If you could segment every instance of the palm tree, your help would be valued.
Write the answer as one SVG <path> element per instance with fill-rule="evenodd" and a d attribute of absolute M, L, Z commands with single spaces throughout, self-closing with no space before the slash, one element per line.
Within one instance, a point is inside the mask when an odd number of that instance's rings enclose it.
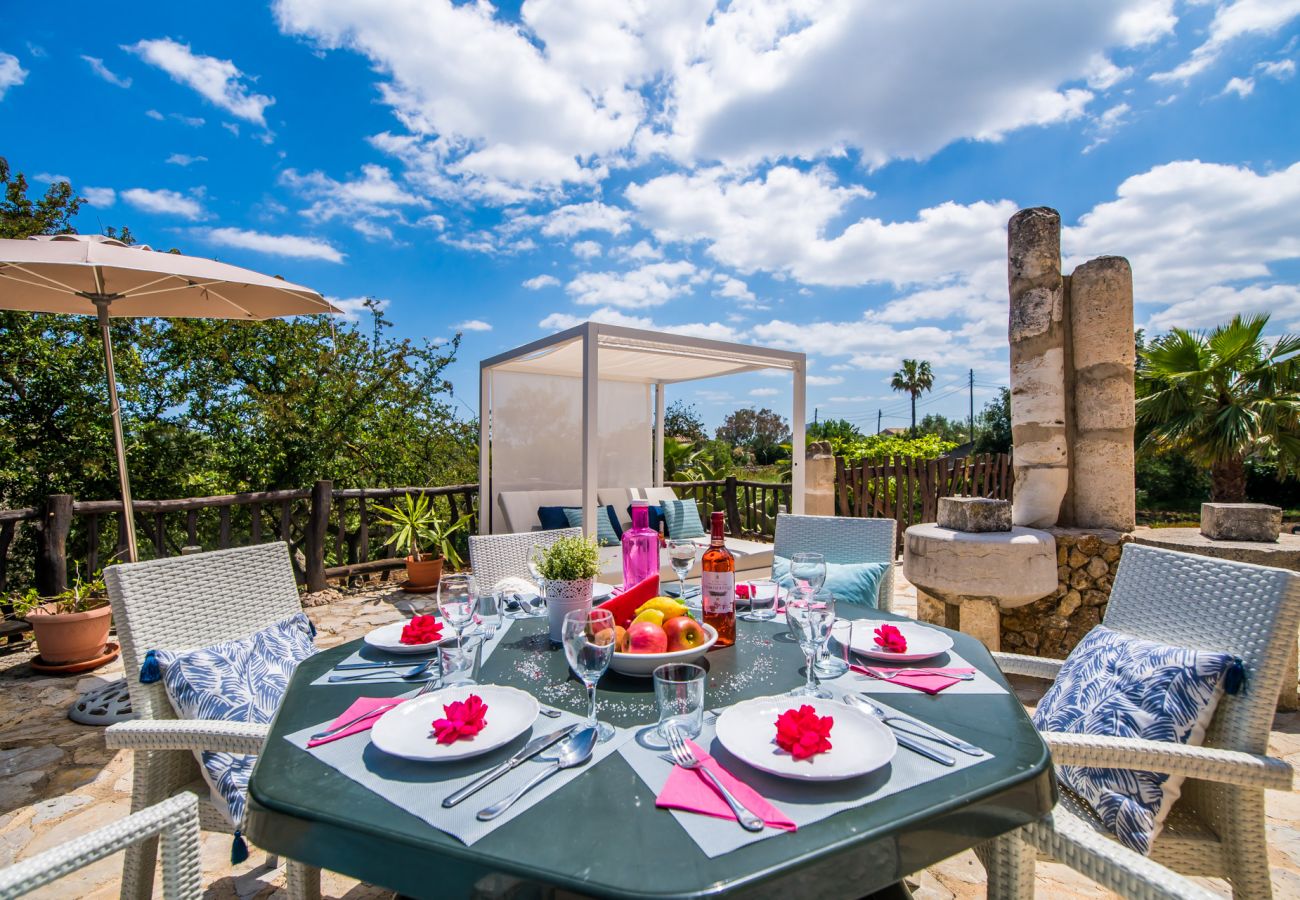
<path fill-rule="evenodd" d="M 1142 350 L 1138 375 L 1137 418 L 1142 445 L 1158 449 L 1180 449 L 1211 469 L 1213 501 L 1240 502 L 1245 500 L 1245 459 L 1256 454 L 1276 461 L 1280 475 L 1295 469 L 1300 458 L 1300 335 L 1284 335 L 1269 347 L 1261 338 L 1269 315 L 1238 316 L 1208 333 L 1175 328 Z"/>
<path fill-rule="evenodd" d="M 932 389 L 934 381 L 933 373 L 929 362 L 910 359 L 904 359 L 900 370 L 893 374 L 890 386 L 892 390 L 909 393 L 911 400 L 911 433 L 916 434 L 916 401 L 921 394 Z"/>

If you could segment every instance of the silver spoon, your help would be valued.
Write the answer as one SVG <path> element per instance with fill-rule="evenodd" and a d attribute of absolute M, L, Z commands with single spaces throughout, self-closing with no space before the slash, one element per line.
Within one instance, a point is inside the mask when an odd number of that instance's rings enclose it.
<path fill-rule="evenodd" d="M 397 674 L 402 680 L 417 681 L 433 666 L 437 663 L 437 659 L 430 659 L 403 673 L 390 673 Z M 376 675 L 382 675 L 391 674 L 380 668 L 379 670 L 368 670 L 359 674 L 347 675 L 331 675 L 328 679 L 329 683 L 345 682 L 367 678 Z"/>
<path fill-rule="evenodd" d="M 480 821 L 490 821 L 501 815 L 532 788 L 562 769 L 571 768 L 585 764 L 592 756 L 597 740 L 597 728 L 587 727 L 575 733 L 560 745 L 556 761 L 512 794 L 500 801 L 479 811 L 476 818 Z"/>
<path fill-rule="evenodd" d="M 892 714 L 863 695 L 852 698 L 870 709 L 875 716 L 886 724 L 916 736 L 929 739 L 972 756 L 982 756 L 986 755 L 984 750 L 958 738 L 942 734 L 922 722 L 902 715 Z"/>

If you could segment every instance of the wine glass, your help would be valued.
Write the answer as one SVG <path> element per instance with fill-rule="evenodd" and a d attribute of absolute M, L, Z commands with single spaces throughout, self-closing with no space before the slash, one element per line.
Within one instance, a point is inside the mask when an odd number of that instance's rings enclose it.
<path fill-rule="evenodd" d="M 793 555 L 791 559 L 790 573 L 795 591 L 805 598 L 810 597 L 822 589 L 826 579 L 827 573 L 826 563 L 823 554 L 812 552 L 800 552 Z"/>
<path fill-rule="evenodd" d="M 542 567 L 547 549 L 546 545 L 539 543 L 533 545 L 529 553 L 527 563 L 529 571 L 538 587 L 539 596 L 537 601 L 526 604 L 526 616 L 531 617 L 539 617 L 545 614 L 545 579 L 542 574 Z"/>
<path fill-rule="evenodd" d="M 458 649 L 462 648 L 462 631 L 474 620 L 476 603 L 474 578 L 467 574 L 442 575 L 439 582 L 437 596 L 438 609 L 444 621 L 455 631 Z"/>
<path fill-rule="evenodd" d="M 694 565 L 700 548 L 691 540 L 667 540 L 667 546 L 669 558 L 673 569 L 679 580 L 679 598 L 683 604 L 686 604 L 686 578 Z"/>
<path fill-rule="evenodd" d="M 835 599 L 831 593 L 823 591 L 812 595 L 788 599 L 786 607 L 787 623 L 797 638 L 805 654 L 807 678 L 805 685 L 791 691 L 789 695 L 831 699 L 833 694 L 816 682 L 815 663 L 826 645 L 835 621 Z"/>
<path fill-rule="evenodd" d="M 608 667 L 615 649 L 615 622 L 611 612 L 601 609 L 580 609 L 567 613 L 562 628 L 562 640 L 567 660 L 572 670 L 588 689 L 589 695 L 588 726 L 597 729 L 598 742 L 610 741 L 614 734 L 612 726 L 597 720 L 596 684 Z"/>

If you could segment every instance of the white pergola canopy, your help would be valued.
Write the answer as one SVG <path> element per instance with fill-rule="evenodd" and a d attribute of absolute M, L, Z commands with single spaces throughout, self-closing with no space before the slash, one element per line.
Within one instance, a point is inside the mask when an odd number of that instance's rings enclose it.
<path fill-rule="evenodd" d="M 768 369 L 791 372 L 793 384 L 792 423 L 792 513 L 803 513 L 805 480 L 804 443 L 806 358 L 805 354 L 588 322 L 480 362 L 480 531 L 502 531 L 498 499 L 501 492 L 581 488 L 584 527 L 592 534 L 598 488 L 604 487 L 649 487 L 663 484 L 663 445 L 664 385 Z"/>

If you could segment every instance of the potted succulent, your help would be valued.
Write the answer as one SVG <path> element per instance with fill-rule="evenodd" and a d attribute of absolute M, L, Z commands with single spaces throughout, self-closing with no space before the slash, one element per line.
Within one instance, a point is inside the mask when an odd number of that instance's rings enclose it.
<path fill-rule="evenodd" d="M 65 591 L 52 597 L 40 597 L 34 588 L 14 599 L 14 614 L 24 619 L 32 626 L 41 661 L 50 666 L 68 665 L 89 661 L 103 655 L 107 644 L 111 622 L 111 609 L 102 577 L 97 573 L 88 581 L 83 581 L 77 565 L 72 585 Z"/>
<path fill-rule="evenodd" d="M 558 538 L 552 545 L 542 550 L 538 571 L 545 584 L 545 592 L 550 623 L 550 636 L 552 641 L 560 642 L 564 617 L 570 611 L 591 607 L 594 580 L 599 571 L 599 547 L 594 538 L 576 536 Z"/>
<path fill-rule="evenodd" d="M 393 532 L 385 543 L 394 545 L 398 551 L 406 554 L 405 560 L 408 579 L 406 587 L 413 590 L 426 590 L 437 587 L 444 563 L 451 568 L 459 568 L 463 563 L 453 540 L 457 532 L 468 527 L 470 518 L 468 514 L 462 516 L 454 523 L 449 523 L 438 516 L 427 494 L 412 495 L 408 493 L 391 507 L 376 506 L 377 511 L 381 514 L 380 524 L 389 526 Z"/>

